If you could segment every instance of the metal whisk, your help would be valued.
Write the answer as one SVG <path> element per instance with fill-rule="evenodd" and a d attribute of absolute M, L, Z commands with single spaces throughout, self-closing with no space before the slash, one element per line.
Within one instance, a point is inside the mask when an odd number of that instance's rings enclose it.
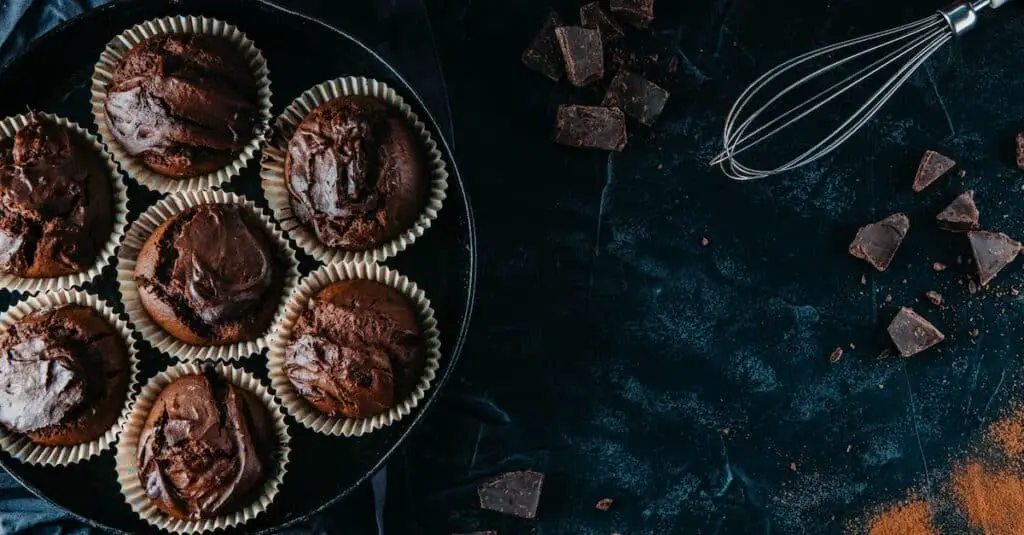
<path fill-rule="evenodd" d="M 985 8 L 999 8 L 1012 0 L 961 0 L 927 18 L 895 28 L 828 46 L 802 55 L 778 65 L 751 84 L 740 96 L 727 116 L 724 129 L 724 150 L 709 163 L 720 166 L 725 175 L 737 180 L 750 180 L 769 176 L 803 166 L 826 155 L 848 139 L 869 121 L 923 63 L 949 41 L 973 28 L 978 20 L 978 13 Z M 863 87 L 873 79 L 880 79 L 887 75 L 887 79 L 871 96 L 833 131 L 801 154 L 774 168 L 758 169 L 739 162 L 736 157 L 786 130 L 852 89 Z M 867 64 L 799 104 L 773 117 L 769 109 L 783 98 L 822 80 L 827 75 L 843 76 L 841 69 L 853 69 L 863 62 Z M 830 61 L 823 66 L 816 66 L 818 61 Z M 767 102 L 759 105 L 754 103 L 765 98 Z"/>

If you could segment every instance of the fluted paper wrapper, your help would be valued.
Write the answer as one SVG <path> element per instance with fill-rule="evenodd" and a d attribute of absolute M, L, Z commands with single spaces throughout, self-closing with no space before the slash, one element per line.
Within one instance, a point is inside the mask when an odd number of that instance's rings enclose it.
<path fill-rule="evenodd" d="M 107 44 L 95 66 L 91 82 L 91 105 L 94 119 L 100 136 L 128 176 L 149 189 L 165 193 L 209 189 L 219 186 L 238 174 L 259 151 L 266 138 L 271 116 L 271 96 L 269 70 L 263 54 L 246 35 L 236 27 L 221 20 L 200 16 L 186 16 L 182 15 L 155 19 L 138 24 L 114 38 Z M 150 169 L 138 158 L 129 154 L 111 133 L 106 117 L 105 105 L 109 88 L 113 81 L 114 73 L 124 54 L 132 47 L 147 39 L 164 34 L 203 34 L 222 38 L 234 44 L 249 64 L 257 80 L 258 113 L 252 137 L 232 163 L 218 171 L 191 178 L 177 178 L 165 176 Z"/>
<path fill-rule="evenodd" d="M 268 346 L 267 336 L 272 328 L 283 316 L 287 298 L 297 285 L 299 278 L 295 253 L 282 233 L 274 224 L 269 216 L 258 209 L 253 202 L 239 195 L 221 191 L 181 192 L 169 195 L 141 214 L 128 229 L 124 243 L 118 255 L 117 280 L 121 297 L 130 321 L 142 339 L 147 341 L 156 349 L 184 361 L 201 360 L 230 360 L 242 358 L 259 352 Z M 174 337 L 153 320 L 139 298 L 134 272 L 140 250 L 156 228 L 168 219 L 189 208 L 206 204 L 234 204 L 242 206 L 258 218 L 267 234 L 285 261 L 285 279 L 277 310 L 265 333 L 255 340 L 217 346 L 201 346 L 188 344 Z"/>
<path fill-rule="evenodd" d="M 97 138 L 75 123 L 61 117 L 42 112 L 37 112 L 38 116 L 72 130 L 90 146 L 99 153 L 110 178 L 113 195 L 112 210 L 113 224 L 110 236 L 98 253 L 92 265 L 87 271 L 53 278 L 34 278 L 22 277 L 12 274 L 0 273 L 0 288 L 32 293 L 44 290 L 53 290 L 70 289 L 99 277 L 104 267 L 114 261 L 117 250 L 124 236 L 124 232 L 127 221 L 127 189 L 116 164 L 110 153 L 106 151 Z M 32 114 L 21 114 L 16 116 L 8 117 L 0 121 L 0 139 L 12 138 L 19 130 L 32 122 Z"/>
<path fill-rule="evenodd" d="M 303 279 L 298 288 L 288 301 L 285 315 L 281 323 L 275 327 L 268 357 L 268 374 L 273 389 L 285 408 L 298 422 L 316 432 L 327 435 L 360 436 L 390 425 L 409 414 L 421 401 L 434 380 L 440 365 L 440 337 L 434 312 L 424 291 L 403 275 L 382 265 L 361 263 L 357 264 L 330 264 L 315 271 Z M 420 379 L 406 399 L 400 401 L 386 412 L 369 418 L 357 419 L 329 416 L 312 407 L 296 390 L 284 371 L 286 346 L 291 342 L 294 324 L 308 306 L 309 301 L 324 288 L 332 283 L 351 279 L 365 279 L 377 281 L 396 289 L 404 295 L 416 310 L 425 345 L 425 364 Z"/>
<path fill-rule="evenodd" d="M 159 509 L 148 497 L 137 470 L 138 448 L 140 436 L 150 411 L 159 395 L 168 384 L 184 376 L 204 373 L 204 365 L 195 363 L 183 363 L 167 369 L 156 376 L 143 388 L 125 426 L 122 438 L 116 450 L 116 466 L 118 482 L 123 496 L 134 512 L 149 524 L 172 533 L 191 534 L 235 527 L 254 519 L 268 508 L 278 493 L 287 469 L 290 452 L 290 437 L 280 406 L 265 386 L 252 374 L 230 365 L 220 364 L 212 367 L 216 374 L 224 378 L 237 387 L 255 394 L 265 406 L 271 421 L 278 444 L 274 459 L 277 464 L 276 469 L 264 480 L 262 492 L 249 504 L 237 511 L 210 519 L 182 520 L 171 517 Z"/>
<path fill-rule="evenodd" d="M 33 312 L 56 309 L 66 305 L 76 304 L 93 308 L 101 314 L 120 336 L 126 348 L 129 359 L 129 383 L 122 411 L 115 424 L 100 437 L 90 442 L 69 446 L 51 446 L 35 444 L 27 436 L 5 430 L 0 425 L 0 448 L 20 461 L 34 465 L 53 466 L 67 466 L 101 454 L 116 442 L 126 422 L 134 400 L 138 371 L 138 362 L 129 325 L 117 316 L 111 306 L 98 297 L 80 290 L 58 290 L 46 292 L 13 305 L 5 311 L 0 319 L 0 332 L 4 332 Z"/>
<path fill-rule="evenodd" d="M 291 103 L 275 121 L 272 135 L 265 148 L 261 162 L 261 174 L 263 190 L 275 218 L 298 246 L 316 259 L 326 264 L 348 262 L 380 262 L 404 250 L 425 232 L 437 217 L 445 199 L 449 173 L 441 152 L 426 126 L 394 89 L 379 81 L 362 77 L 344 77 L 322 83 L 306 91 Z M 347 251 L 322 245 L 313 230 L 302 223 L 293 212 L 284 169 L 288 143 L 302 120 L 316 107 L 336 98 L 353 95 L 373 97 L 387 103 L 399 111 L 422 139 L 430 183 L 424 208 L 420 216 L 414 224 L 393 240 L 364 251 Z"/>

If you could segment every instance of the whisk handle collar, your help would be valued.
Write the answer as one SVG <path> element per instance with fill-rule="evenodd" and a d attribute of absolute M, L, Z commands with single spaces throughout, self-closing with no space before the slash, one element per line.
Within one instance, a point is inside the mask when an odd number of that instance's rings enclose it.
<path fill-rule="evenodd" d="M 960 0 L 943 9 L 938 12 L 949 25 L 955 35 L 960 35 L 972 29 L 976 25 L 978 18 L 978 11 L 987 7 L 994 9 L 1001 7 L 1013 0 Z"/>

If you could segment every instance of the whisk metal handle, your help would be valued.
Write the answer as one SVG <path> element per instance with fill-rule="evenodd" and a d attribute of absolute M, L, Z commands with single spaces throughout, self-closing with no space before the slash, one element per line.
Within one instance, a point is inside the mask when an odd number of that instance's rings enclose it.
<path fill-rule="evenodd" d="M 978 18 L 978 11 L 987 7 L 994 9 L 1001 7 L 1013 0 L 961 0 L 946 8 L 939 10 L 939 14 L 943 17 L 953 31 L 955 35 L 960 35 L 970 30 L 976 25 Z"/>

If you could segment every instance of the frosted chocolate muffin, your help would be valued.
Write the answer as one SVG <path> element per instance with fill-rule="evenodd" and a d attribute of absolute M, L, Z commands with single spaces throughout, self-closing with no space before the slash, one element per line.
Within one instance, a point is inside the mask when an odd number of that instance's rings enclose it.
<path fill-rule="evenodd" d="M 58 277 L 87 271 L 93 264 L 113 230 L 113 183 L 100 152 L 72 130 L 36 115 L 32 122 L 18 131 L 14 137 L 0 140 L 0 271 L 22 277 L 33 278 Z"/>
<path fill-rule="evenodd" d="M 286 349 L 283 369 L 299 395 L 317 410 L 328 415 L 352 418 L 368 418 L 386 411 L 409 396 L 421 375 L 425 359 L 425 344 L 416 312 L 403 294 L 385 284 L 368 280 L 347 280 L 330 284 L 309 301 L 307 308 L 294 324 L 292 339 Z"/>
<path fill-rule="evenodd" d="M 212 371 L 201 374 L 186 375 L 168 384 L 156 399 L 139 437 L 137 471 L 147 495 L 160 510 L 173 517 L 184 520 L 211 518 L 236 511 L 256 498 L 268 476 L 274 469 L 273 454 L 277 447 L 267 409 L 254 394 L 236 386 Z"/>
<path fill-rule="evenodd" d="M 68 305 L 55 309 L 38 311 L 27 316 L 0 335 L 0 424 L 9 431 L 26 435 L 33 443 L 52 446 L 68 446 L 90 442 L 100 437 L 115 424 L 125 404 L 131 373 L 129 358 L 125 342 L 113 327 L 94 308 L 78 305 Z"/>
<path fill-rule="evenodd" d="M 222 345 L 257 339 L 267 330 L 282 296 L 286 267 L 283 257 L 257 217 L 243 207 L 230 204 L 204 204 L 184 210 L 157 227 L 141 248 L 134 273 L 141 303 L 153 320 L 172 336 L 188 344 L 204 346 Z"/>
<path fill-rule="evenodd" d="M 429 183 L 422 141 L 398 110 L 376 99 L 362 96 L 349 96 L 335 99 L 318 106 L 301 122 L 288 144 L 285 160 L 285 178 L 293 211 L 299 220 L 314 232 L 320 242 L 329 247 L 356 252 L 371 249 L 394 239 L 414 225 L 424 208 Z"/>
<path fill-rule="evenodd" d="M 107 124 L 113 136 L 128 154 L 137 157 L 151 170 L 171 178 L 189 178 L 216 171 L 230 164 L 256 134 L 259 103 L 256 77 L 244 56 L 228 41 L 218 37 L 193 34 L 168 34 L 153 37 L 134 46 L 127 51 L 115 70 L 105 105 Z"/>

